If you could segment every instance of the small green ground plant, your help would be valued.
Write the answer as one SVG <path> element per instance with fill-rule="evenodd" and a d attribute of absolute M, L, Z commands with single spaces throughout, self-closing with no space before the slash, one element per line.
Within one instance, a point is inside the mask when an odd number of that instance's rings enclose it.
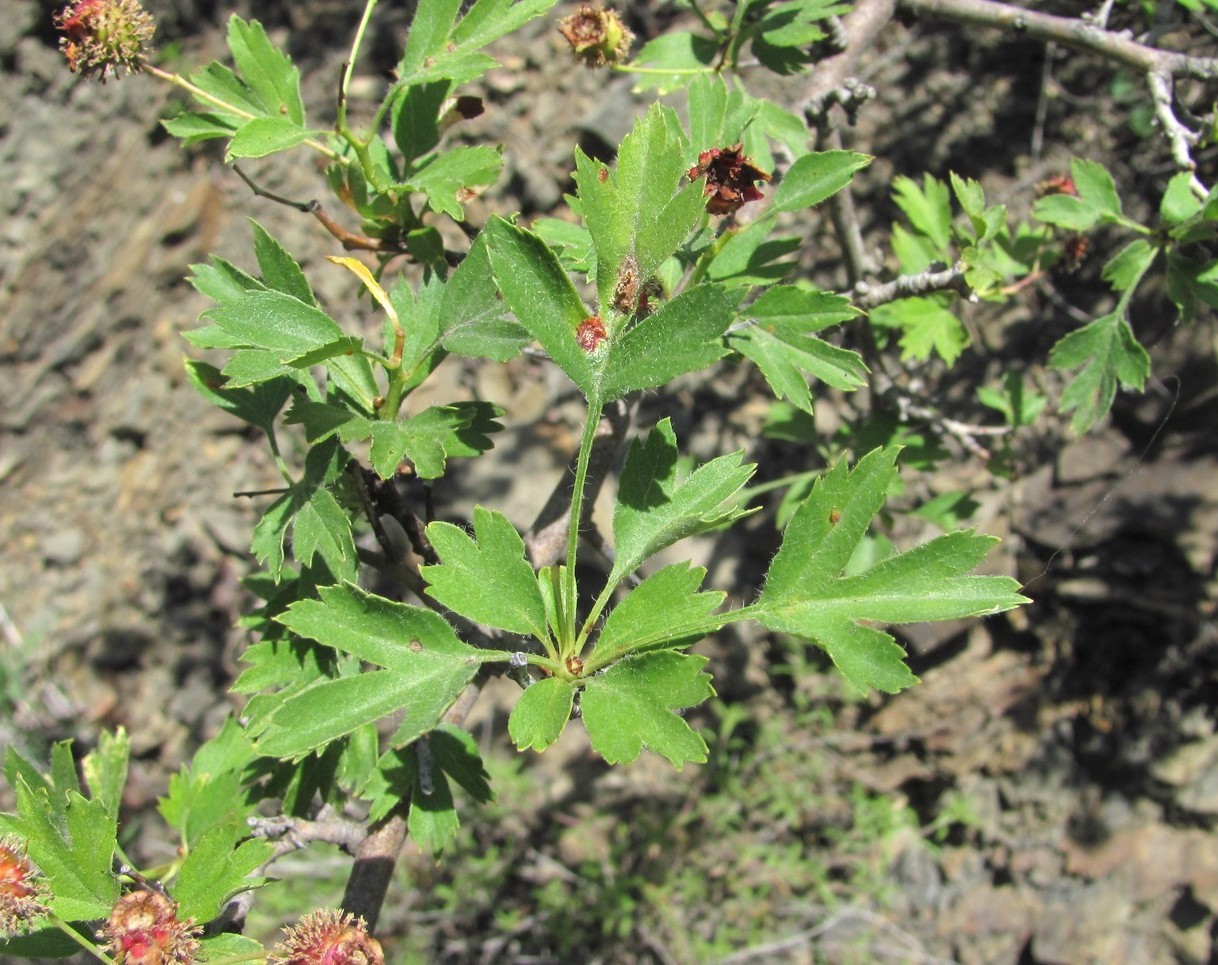
<path fill-rule="evenodd" d="M 243 620 L 253 637 L 232 690 L 245 705 L 172 779 L 158 810 L 180 841 L 179 857 L 165 867 L 137 869 L 120 846 L 119 810 L 130 754 L 125 734 L 106 735 L 80 762 L 60 743 L 46 768 L 10 750 L 4 768 L 17 808 L 0 816 L 5 954 L 59 956 L 83 947 L 101 962 L 266 961 L 268 949 L 241 931 L 248 906 L 271 882 L 275 857 L 312 841 L 341 845 L 356 857 L 340 910 L 309 914 L 270 955 L 282 962 L 383 962 L 373 929 L 404 838 L 435 854 L 452 847 L 458 826 L 454 790 L 485 802 L 492 790 L 475 741 L 460 725 L 489 678 L 505 674 L 520 685 L 507 730 L 519 751 L 545 752 L 577 717 L 593 750 L 609 764 L 631 764 L 645 749 L 680 767 L 709 760 L 707 740 L 685 715 L 715 696 L 712 667 L 691 646 L 742 622 L 825 653 L 853 693 L 895 693 L 918 682 L 886 626 L 997 614 L 1025 602 L 1014 579 L 975 572 L 996 540 L 955 526 L 970 513 L 959 493 L 918 510 L 948 532 L 902 550 L 887 537 L 901 466 L 917 470 L 945 456 L 899 417 L 923 404 L 897 387 L 906 363 L 954 364 L 969 345 L 957 302 L 1006 301 L 1055 263 L 1077 257 L 1095 227 L 1120 240 L 1103 269 L 1115 304 L 1056 343 L 1047 362 L 1064 375 L 1054 406 L 1082 433 L 1105 417 L 1119 388 L 1142 389 L 1150 366 L 1127 317 L 1135 290 L 1156 271 L 1183 320 L 1218 302 L 1218 194 L 1200 181 L 1191 154 L 1213 131 L 1178 119 L 1170 80 L 1218 77 L 1218 61 L 1161 52 L 1092 23 L 1084 37 L 1062 18 L 1025 11 L 1022 30 L 1076 44 L 1142 70 L 1175 165 L 1151 225 L 1131 219 L 1107 170 L 1078 158 L 1018 223 L 969 177 L 896 179 L 891 278 L 864 271 L 849 222 L 841 228 L 850 284 L 826 291 L 798 271 L 802 220 L 815 205 L 841 205 L 870 159 L 837 143 L 838 114 L 865 109 L 866 87 L 846 82 L 861 3 L 758 0 L 718 7 L 684 2 L 693 28 L 652 38 L 629 60 L 633 37 L 616 13 L 585 5 L 556 24 L 586 64 L 635 74 L 641 89 L 684 93 L 684 114 L 656 101 L 639 116 L 609 163 L 575 150 L 570 218 L 466 220 L 465 203 L 494 186 L 503 163 L 499 147 L 454 143 L 448 134 L 484 106 L 471 86 L 496 63 L 487 49 L 553 9 L 556 0 L 421 0 L 384 99 L 354 120 L 349 91 L 378 3 L 367 0 L 338 84 L 333 124 L 309 120 L 296 66 L 256 20 L 228 22 L 229 59 L 180 76 L 148 62 L 152 24 L 134 0 L 81 0 L 57 15 L 70 65 L 85 76 L 140 69 L 186 91 L 194 105 L 164 124 L 185 146 L 220 139 L 228 163 L 309 152 L 322 156 L 337 209 L 276 197 L 245 177 L 256 195 L 309 213 L 345 252 L 329 260 L 358 279 L 364 303 L 323 306 L 295 257 L 256 221 L 247 263 L 212 257 L 190 280 L 213 304 L 186 339 L 202 356 L 186 363 L 190 381 L 207 401 L 262 432 L 283 478 L 252 534 L 259 571 L 245 582 L 262 603 Z M 501 410 L 489 400 L 416 405 L 419 390 L 450 356 L 503 364 L 525 351 L 560 369 L 583 400 L 582 438 L 544 524 L 525 530 L 498 506 L 476 506 L 465 526 L 433 519 L 419 482 L 440 487 L 452 459 L 491 458 Z M 818 464 L 777 484 L 750 486 L 756 468 L 740 450 L 692 465 L 670 419 L 634 428 L 635 400 L 725 363 L 754 365 L 773 394 L 773 434 L 805 441 Z M 717 537 L 760 509 L 771 489 L 780 488 L 780 543 L 756 592 L 706 587 L 704 567 L 655 559 L 690 536 Z M 1011 435 L 1051 410 L 1015 370 L 977 392 L 1004 424 L 981 429 L 939 415 L 935 425 L 959 439 Z M 871 400 L 831 439 L 815 434 L 814 398 L 866 390 Z M 842 63 L 786 105 L 750 94 L 755 72 L 791 77 Z M 646 875 L 624 888 L 604 887 L 597 915 L 612 938 L 646 884 Z M 910 8 L 999 26 L 1004 5 L 918 1 Z M 597 532 L 589 508 L 603 486 L 613 486 L 610 532 Z M 906 818 L 883 802 L 857 805 L 889 831 Z M 357 320 L 368 304 L 380 314 L 374 332 Z"/>

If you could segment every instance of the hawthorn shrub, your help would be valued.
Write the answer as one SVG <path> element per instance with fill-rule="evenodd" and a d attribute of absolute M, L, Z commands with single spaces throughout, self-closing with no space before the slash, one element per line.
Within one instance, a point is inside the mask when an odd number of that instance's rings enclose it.
<path fill-rule="evenodd" d="M 476 741 L 460 726 L 489 678 L 504 674 L 520 684 L 507 731 L 519 751 L 543 752 L 573 725 L 607 763 L 629 765 L 646 749 L 677 766 L 708 761 L 707 740 L 683 715 L 714 696 L 714 669 L 692 646 L 742 620 L 825 654 L 854 693 L 895 693 L 918 682 L 886 626 L 996 614 L 1025 602 L 1014 579 L 975 572 L 996 540 L 958 528 L 964 501 L 925 508 L 948 532 L 904 550 L 887 538 L 901 514 L 899 468 L 923 472 L 951 454 L 913 431 L 914 423 L 1004 474 L 1019 435 L 1046 421 L 1083 434 L 1106 418 L 1118 390 L 1142 391 L 1150 362 L 1129 321 L 1130 302 L 1144 284 L 1159 285 L 1184 324 L 1218 302 L 1218 193 L 1203 181 L 1196 159 L 1215 135 L 1205 83 L 1218 79 L 1218 59 L 1170 50 L 1108 23 L 1166 14 L 1105 5 L 1077 20 L 982 0 L 902 0 L 901 9 L 1060 44 L 1141 77 L 1169 173 L 1148 220 L 1133 217 L 1105 166 L 1083 157 L 1039 186 L 1029 219 L 1016 219 L 968 176 L 896 178 L 890 199 L 900 212 L 883 268 L 864 249 L 850 186 L 873 158 L 845 148 L 842 130 L 875 93 L 851 72 L 898 5 L 894 0 L 752 0 L 736 4 L 677 3 L 686 25 L 640 42 L 615 11 L 585 5 L 558 19 L 554 0 L 420 0 L 398 65 L 366 127 L 350 120 L 350 80 L 372 27 L 376 0 L 367 0 L 337 86 L 333 124 L 310 121 L 293 61 L 254 19 L 228 21 L 229 58 L 181 75 L 154 66 L 151 20 L 135 0 L 81 0 L 55 15 L 69 67 L 87 78 L 141 72 L 182 88 L 196 107 L 164 122 L 185 147 L 216 139 L 255 195 L 313 217 L 382 319 L 373 336 L 353 322 L 351 306 L 323 306 L 294 256 L 256 221 L 244 263 L 213 257 L 189 278 L 214 304 L 185 338 L 200 356 L 186 363 L 190 382 L 207 401 L 262 432 L 283 478 L 251 536 L 259 571 L 245 582 L 262 603 L 243 620 L 252 637 L 232 689 L 244 706 L 172 779 L 158 810 L 181 844 L 171 866 L 137 870 L 122 852 L 118 823 L 130 745 L 123 732 L 107 735 L 80 762 L 60 743 L 46 768 L 10 750 L 4 767 L 17 810 L 0 816 L 0 906 L 8 956 L 60 956 L 82 947 L 103 962 L 265 961 L 269 952 L 240 927 L 286 851 L 328 841 L 355 856 L 342 908 L 310 912 L 270 954 L 281 962 L 383 962 L 373 928 L 404 839 L 438 855 L 457 834 L 456 787 L 477 803 L 492 794 Z M 455 143 L 448 133 L 485 109 L 475 85 L 523 25 L 547 16 L 587 68 L 627 73 L 655 97 L 606 163 L 576 149 L 565 217 L 466 219 L 465 203 L 495 186 L 504 160 L 498 146 Z M 462 526 L 431 518 L 429 494 L 455 459 L 492 458 L 501 409 L 488 400 L 416 405 L 417 393 L 449 355 L 500 365 L 524 352 L 560 370 L 584 402 L 583 432 L 571 466 L 538 522 L 526 529 L 496 506 L 478 506 Z M 952 367 L 971 344 L 957 309 L 1001 304 L 1085 258 L 1102 259 L 1111 307 L 1058 340 L 1047 356 L 974 388 L 976 407 L 952 413 L 919 394 L 911 371 Z M 640 394 L 663 399 L 676 379 L 727 364 L 754 366 L 773 396 L 770 426 L 808 449 L 808 471 L 759 486 L 743 450 L 692 463 L 669 419 L 636 426 Z M 706 587 L 704 567 L 655 558 L 692 535 L 714 539 L 760 510 L 782 531 L 760 587 Z M 287 164 L 308 152 L 324 157 L 329 202 L 292 200 L 266 191 L 238 165 L 279 154 Z M 830 208 L 845 276 L 836 291 L 799 266 L 807 211 Z M 1209 0 L 1184 0 L 1166 12 L 1183 37 L 1198 35 Z M 817 400 L 855 395 L 836 432 L 817 433 Z M 590 514 L 595 495 L 609 486 L 613 513 L 603 533 Z M 1044 360 L 1052 378 L 1029 377 Z"/>

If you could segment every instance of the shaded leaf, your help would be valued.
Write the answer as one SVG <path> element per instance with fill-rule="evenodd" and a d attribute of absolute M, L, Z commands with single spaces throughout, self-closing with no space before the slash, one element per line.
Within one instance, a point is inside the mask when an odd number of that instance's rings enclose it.
<path fill-rule="evenodd" d="M 1078 368 L 1078 372 L 1062 394 L 1060 408 L 1062 412 L 1074 412 L 1071 423 L 1075 432 L 1084 433 L 1110 410 L 1118 385 L 1140 392 L 1150 371 L 1149 356 L 1137 340 L 1128 323 L 1115 311 L 1094 321 L 1060 339 L 1050 353 L 1050 366 L 1066 370 Z"/>
<path fill-rule="evenodd" d="M 718 457 L 695 470 L 682 480 L 677 477 L 678 451 L 670 420 L 666 419 L 655 426 L 646 440 L 632 442 L 622 469 L 614 514 L 615 561 L 610 581 L 619 580 L 661 549 L 687 537 L 740 519 L 749 511 L 738 509 L 736 494 L 754 473 L 755 466 L 743 463 L 743 452 L 738 452 Z"/>
<path fill-rule="evenodd" d="M 517 749 L 521 751 L 531 748 L 541 752 L 554 743 L 562 733 L 571 715 L 575 692 L 575 688 L 568 682 L 555 677 L 550 677 L 535 681 L 526 688 L 516 701 L 510 716 L 508 726 L 509 734 Z"/>

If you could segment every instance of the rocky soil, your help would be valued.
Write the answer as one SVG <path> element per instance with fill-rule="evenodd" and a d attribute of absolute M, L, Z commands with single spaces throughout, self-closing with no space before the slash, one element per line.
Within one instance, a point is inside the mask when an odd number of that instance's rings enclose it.
<path fill-rule="evenodd" d="M 1163 323 L 1166 307 L 1150 295 L 1134 308 L 1137 330 L 1153 345 L 1155 379 L 1145 397 L 1120 400 L 1110 426 L 1076 442 L 1050 427 L 1019 450 L 1015 479 L 996 485 L 964 449 L 923 491 L 979 486 L 977 526 L 1007 538 L 995 564 L 1025 581 L 1032 606 L 990 623 L 917 628 L 906 637 L 923 685 L 894 698 L 861 705 L 831 697 L 837 716 L 812 736 L 824 765 L 809 798 L 845 801 L 856 786 L 906 804 L 928 825 L 953 799 L 966 801 L 971 817 L 931 849 L 915 830 L 884 839 L 884 895 L 830 904 L 775 899 L 770 937 L 731 949 L 724 961 L 1209 962 L 1218 923 L 1218 733 L 1218 632 L 1213 621 L 1218 553 L 1218 382 L 1212 317 L 1184 330 Z M 335 246 L 306 215 L 254 198 L 212 149 L 184 152 L 158 129 L 174 97 L 147 77 L 84 86 L 64 71 L 41 0 L 7 0 L 0 22 L 0 545 L 0 742 L 40 758 L 50 741 L 71 737 L 87 749 L 102 728 L 127 727 L 136 753 L 127 806 L 149 857 L 164 847 L 148 818 L 167 777 L 233 708 L 225 693 L 245 639 L 232 625 L 247 601 L 237 581 L 249 570 L 248 535 L 260 507 L 229 494 L 275 484 L 260 441 L 202 402 L 183 379 L 181 334 L 207 305 L 182 279 L 210 251 L 246 265 L 252 216 L 300 258 L 327 305 L 351 304 L 349 276 L 321 261 Z M 1134 188 L 1164 183 L 1166 151 L 1131 134 L 1096 67 L 1016 41 L 930 24 L 891 24 L 863 70 L 880 94 L 847 137 L 878 159 L 859 181 L 869 238 L 879 239 L 894 211 L 883 199 L 895 173 L 986 174 L 988 189 L 1016 206 L 1029 203 L 1031 185 L 1077 153 L 1102 160 Z M 503 64 L 482 85 L 489 110 L 466 134 L 503 143 L 509 166 L 503 189 L 470 212 L 476 225 L 492 207 L 535 215 L 561 206 L 574 144 L 615 144 L 638 106 L 627 80 L 573 69 L 544 23 L 501 51 Z M 490 500 L 527 525 L 574 448 L 576 429 L 554 403 L 561 382 L 524 363 L 500 369 L 455 370 L 437 392 L 479 391 L 509 412 L 494 455 L 460 471 L 441 497 L 447 514 Z M 678 813 L 695 807 L 710 777 L 643 765 L 624 773 L 603 773 L 580 744 L 565 740 L 545 762 L 514 828 L 529 844 L 514 886 L 584 873 L 562 825 L 628 810 L 641 794 Z M 715 917 L 715 907 L 687 907 L 663 930 L 589 942 L 561 956 L 552 921 L 536 914 L 508 933 L 487 912 L 436 924 L 422 886 L 385 914 L 386 926 L 414 930 L 413 954 L 444 961 L 697 961 L 679 933 Z M 1000 315 L 971 310 L 980 351 L 965 364 L 999 370 L 1005 358 L 1035 357 L 1105 297 L 1097 268 L 1043 285 Z M 311 102 L 324 124 L 356 2 L 246 3 L 242 9 L 291 34 Z M 735 373 L 646 404 L 650 415 L 674 414 L 715 444 L 755 446 L 762 406 L 750 380 Z M 782 654 L 764 640 L 732 638 L 714 645 L 728 670 L 717 686 L 759 718 L 789 713 L 799 695 L 763 685 Z M 163 39 L 180 41 L 181 67 L 220 55 L 225 8 L 163 0 Z M 320 184 L 313 165 L 250 167 L 265 188 L 291 197 L 314 197 Z M 809 815 L 774 834 L 833 863 L 829 815 Z M 387 66 L 403 34 L 404 12 L 388 8 L 376 57 Z M 471 724 L 501 747 L 503 716 L 490 700 Z M 951 401 L 954 383 L 933 369 L 917 375 Z M 673 13 L 634 10 L 641 33 Z M 772 448 L 763 453 L 797 471 L 802 455 Z M 434 874 L 429 860 L 409 859 L 416 883 Z M 808 225 L 831 251 L 827 225 Z M 817 270 L 834 285 L 832 255 Z"/>

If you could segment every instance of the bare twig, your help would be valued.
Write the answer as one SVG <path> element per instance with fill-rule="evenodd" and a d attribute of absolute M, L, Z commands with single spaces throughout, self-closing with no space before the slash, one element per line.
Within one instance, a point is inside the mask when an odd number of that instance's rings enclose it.
<path fill-rule="evenodd" d="M 341 905 L 343 910 L 364 918 L 370 931 L 374 930 L 399 855 L 407 834 L 406 818 L 400 811 L 396 811 L 373 827 L 357 848 L 356 859 L 347 883 Z"/>
<path fill-rule="evenodd" d="M 924 295 L 939 291 L 955 291 L 967 300 L 976 301 L 976 296 L 965 282 L 963 269 L 956 267 L 939 270 L 929 270 L 912 275 L 904 275 L 882 284 L 872 285 L 866 282 L 860 282 L 855 285 L 851 298 L 855 305 L 865 311 L 898 299 Z"/>
<path fill-rule="evenodd" d="M 293 208 L 304 213 L 312 214 L 334 238 L 340 241 L 346 250 L 363 250 L 383 252 L 390 252 L 396 254 L 407 253 L 404 246 L 381 239 L 356 234 L 338 224 L 318 200 L 311 200 L 303 202 L 294 200 L 263 189 L 247 175 L 238 165 L 233 164 L 234 171 L 256 196 Z"/>
<path fill-rule="evenodd" d="M 854 73 L 859 58 L 872 44 L 882 28 L 890 21 L 897 7 L 897 0 L 861 0 L 847 16 L 842 19 L 838 43 L 844 43 L 844 51 L 818 63 L 811 74 L 810 82 L 796 105 L 796 110 L 806 115 L 810 114 L 809 123 L 818 123 L 818 110 L 828 106 L 832 99 L 831 91 L 844 89 L 847 78 Z"/>
<path fill-rule="evenodd" d="M 1207 194 L 1205 187 L 1194 174 L 1195 164 L 1190 149 L 1199 136 L 1180 121 L 1173 103 L 1174 80 L 1185 78 L 1210 81 L 1218 80 L 1218 57 L 1203 57 L 1162 49 L 1137 41 L 1127 33 L 1106 30 L 1106 10 L 1089 19 L 1075 19 L 1048 14 L 990 0 L 899 0 L 904 9 L 917 14 L 940 17 L 962 23 L 1001 29 L 1043 41 L 1057 43 L 1090 53 L 1141 74 L 1146 79 L 1159 123 L 1168 139 L 1176 169 L 1191 174 L 1191 189 L 1202 197 Z"/>
<path fill-rule="evenodd" d="M 273 858 L 277 858 L 303 848 L 313 842 L 336 844 L 349 854 L 354 854 L 367 833 L 362 825 L 338 816 L 331 810 L 327 810 L 313 820 L 282 816 L 264 818 L 256 817 L 248 821 L 254 837 L 265 838 L 276 842 Z"/>

